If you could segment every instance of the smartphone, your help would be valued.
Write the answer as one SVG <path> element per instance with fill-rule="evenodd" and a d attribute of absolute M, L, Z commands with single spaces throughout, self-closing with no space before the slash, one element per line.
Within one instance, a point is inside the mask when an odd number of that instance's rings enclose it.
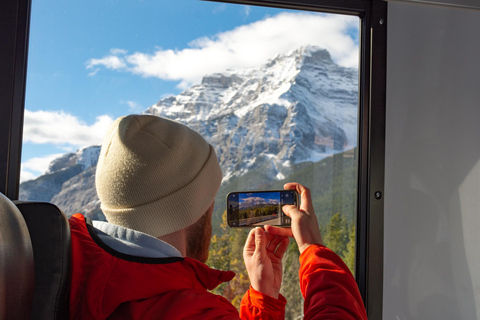
<path fill-rule="evenodd" d="M 272 225 L 276 226 L 287 227 L 291 225 L 291 219 L 283 213 L 282 209 L 283 205 L 293 205 L 298 206 L 298 193 L 294 190 L 272 190 L 268 191 L 254 191 L 232 192 L 227 195 L 227 222 L 230 227 L 253 227 L 267 225 Z"/>

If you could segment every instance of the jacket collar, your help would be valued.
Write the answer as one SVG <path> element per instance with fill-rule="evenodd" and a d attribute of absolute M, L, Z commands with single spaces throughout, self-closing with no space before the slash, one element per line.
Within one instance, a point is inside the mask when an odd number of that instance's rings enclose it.
<path fill-rule="evenodd" d="M 170 257 L 182 257 L 181 253 L 173 246 L 159 239 L 144 233 L 107 222 L 99 221 L 92 221 L 93 226 L 97 234 L 102 241 L 111 248 L 117 251 L 125 254 L 143 257 L 159 258 Z"/>
<path fill-rule="evenodd" d="M 214 269 L 209 267 L 205 264 L 193 258 L 177 256 L 173 256 L 157 258 L 153 257 L 144 257 L 120 252 L 109 246 L 98 236 L 97 231 L 92 222 L 89 218 L 84 218 L 85 225 L 93 241 L 99 246 L 112 255 L 123 260 L 151 264 L 165 264 L 182 261 L 182 264 L 186 267 L 191 270 L 191 272 L 198 280 L 203 287 L 208 290 L 211 290 L 217 287 L 221 283 L 229 281 L 234 278 L 235 274 L 233 271 L 226 271 Z M 83 215 L 73 215 L 78 218 L 83 218 Z M 166 243 L 158 239 L 152 237 L 152 238 L 166 244 Z M 151 236 L 146 235 L 147 237 L 151 237 Z"/>

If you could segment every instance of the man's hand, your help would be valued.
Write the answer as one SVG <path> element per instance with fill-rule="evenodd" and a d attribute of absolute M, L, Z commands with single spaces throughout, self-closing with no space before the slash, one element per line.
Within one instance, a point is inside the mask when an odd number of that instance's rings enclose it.
<path fill-rule="evenodd" d="M 291 228 L 282 228 L 266 225 L 265 228 L 268 233 L 277 235 L 278 236 L 283 236 L 294 237 L 297 243 L 300 253 L 302 253 L 306 248 L 312 244 L 323 244 L 316 216 L 314 211 L 309 189 L 298 183 L 286 183 L 284 189 L 288 190 L 295 190 L 301 195 L 301 202 L 300 209 L 292 205 L 286 205 L 282 208 L 284 213 L 292 219 Z"/>
<path fill-rule="evenodd" d="M 283 269 L 282 266 L 282 259 L 287 249 L 289 241 L 287 237 L 267 233 L 260 227 L 251 230 L 247 238 L 243 253 L 245 263 L 252 287 L 258 291 L 278 299 L 282 280 Z"/>

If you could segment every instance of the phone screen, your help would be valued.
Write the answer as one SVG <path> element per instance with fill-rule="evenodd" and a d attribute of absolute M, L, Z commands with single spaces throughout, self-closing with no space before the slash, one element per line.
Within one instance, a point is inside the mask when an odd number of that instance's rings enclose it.
<path fill-rule="evenodd" d="M 290 226 L 291 222 L 290 218 L 283 213 L 282 209 L 283 205 L 298 205 L 297 193 L 293 190 L 274 190 L 272 191 L 260 191 L 238 192 L 232 192 L 227 195 L 227 218 L 229 227 L 253 227 L 266 225 L 283 226 Z"/>

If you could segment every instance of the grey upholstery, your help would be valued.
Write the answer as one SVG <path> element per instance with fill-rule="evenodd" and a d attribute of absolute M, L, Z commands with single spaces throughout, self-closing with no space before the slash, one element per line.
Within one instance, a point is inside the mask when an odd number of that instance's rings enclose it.
<path fill-rule="evenodd" d="M 0 319 L 30 319 L 30 314 L 34 289 L 34 261 L 31 241 L 25 220 L 16 206 L 7 197 L 0 193 Z"/>
<path fill-rule="evenodd" d="M 35 286 L 32 311 L 32 319 L 43 319 L 47 320 L 64 319 L 68 319 L 69 301 L 69 289 L 71 266 L 71 243 L 70 230 L 67 218 L 56 206 L 50 203 L 38 202 L 24 202 L 14 201 L 24 217 L 29 230 L 32 243 L 35 263 Z"/>

